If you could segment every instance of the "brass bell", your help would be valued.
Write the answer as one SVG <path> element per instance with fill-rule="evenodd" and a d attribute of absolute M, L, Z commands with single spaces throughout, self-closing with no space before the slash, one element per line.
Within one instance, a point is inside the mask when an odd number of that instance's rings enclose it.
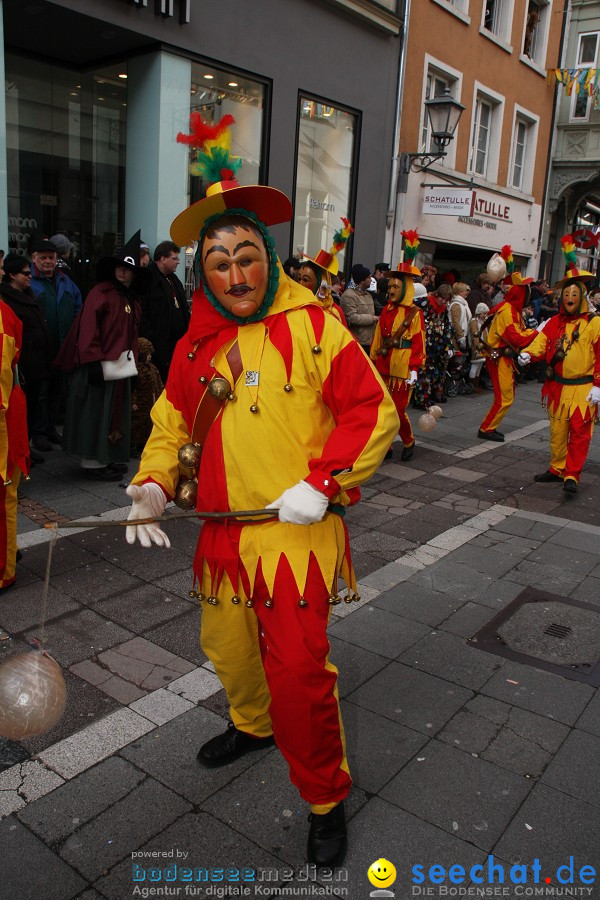
<path fill-rule="evenodd" d="M 341 597 L 338 595 L 333 594 L 328 597 L 328 604 L 331 606 L 339 604 L 341 601 Z"/>
<path fill-rule="evenodd" d="M 254 600 L 251 598 L 250 598 L 246 600 L 245 605 L 249 608 L 253 608 L 254 604 Z"/>
<path fill-rule="evenodd" d="M 234 401 L 237 399 L 234 393 L 233 392 L 229 392 L 227 396 L 227 399 L 230 401 Z"/>
<path fill-rule="evenodd" d="M 313 345 L 312 350 L 313 354 L 317 355 L 321 353 L 322 351 L 321 347 L 318 344 L 314 346 Z"/>
<path fill-rule="evenodd" d="M 400 339 L 398 338 L 394 338 L 391 343 L 393 348 L 399 348 L 400 346 Z"/>
<path fill-rule="evenodd" d="M 211 605 L 215 606 L 219 604 L 219 598 L 214 595 L 209 595 L 207 598 L 207 603 Z"/>
<path fill-rule="evenodd" d="M 255 414 L 259 412 L 259 409 L 257 405 L 256 404 L 252 404 L 250 407 L 250 413 L 251 411 L 254 415 Z"/>
<path fill-rule="evenodd" d="M 384 346 L 380 348 L 380 354 L 381 356 L 386 357 L 388 356 L 389 352 L 388 348 Z"/>
<path fill-rule="evenodd" d="M 193 361 L 194 360 L 196 355 L 194 351 L 190 351 L 187 355 L 187 358 L 191 361 Z"/>
<path fill-rule="evenodd" d="M 208 380 L 206 376 L 205 375 L 201 375 L 198 379 L 201 384 L 206 384 Z"/>
<path fill-rule="evenodd" d="M 273 599 L 271 598 L 267 598 L 264 603 L 265 607 L 270 608 L 272 608 L 274 605 Z"/>
<path fill-rule="evenodd" d="M 358 602 L 361 600 L 361 596 L 357 593 L 356 592 L 353 596 L 353 600 L 356 602 Z"/>
<path fill-rule="evenodd" d="M 293 390 L 293 386 L 289 383 L 288 382 L 285 386 L 284 384 L 284 391 L 288 392 L 288 393 L 292 391 Z"/>
<path fill-rule="evenodd" d="M 205 594 L 203 592 L 199 591 L 197 594 L 197 598 L 200 603 L 206 600 L 207 598 Z"/>
<path fill-rule="evenodd" d="M 545 377 L 547 380 L 551 380 L 554 378 L 555 374 L 554 370 L 552 366 L 548 365 L 545 369 Z"/>
<path fill-rule="evenodd" d="M 309 606 L 307 601 L 304 597 L 300 597 L 298 601 L 298 606 L 302 608 Z"/>
<path fill-rule="evenodd" d="M 188 596 L 192 599 L 197 599 L 198 595 L 198 592 L 192 589 L 188 592 Z"/>
<path fill-rule="evenodd" d="M 184 510 L 189 510 L 195 508 L 197 500 L 197 491 L 198 487 L 197 482 L 193 479 L 187 479 L 181 478 L 177 486 L 174 499 L 174 503 L 180 508 Z"/>
<path fill-rule="evenodd" d="M 232 604 L 234 605 L 238 605 L 241 603 L 241 599 L 239 595 L 235 594 L 231 599 Z"/>
<path fill-rule="evenodd" d="M 564 349 L 560 348 L 561 349 L 558 349 L 554 355 L 554 358 L 558 361 L 563 361 L 565 357 L 565 353 Z"/>
<path fill-rule="evenodd" d="M 352 595 L 348 594 L 345 594 L 347 595 L 343 598 L 345 603 L 348 604 L 352 603 L 354 598 Z"/>
<path fill-rule="evenodd" d="M 208 391 L 216 400 L 224 400 L 230 391 L 230 386 L 227 380 L 221 377 L 215 377 L 208 385 Z"/>
<path fill-rule="evenodd" d="M 202 452 L 201 445 L 192 442 L 182 445 L 178 452 L 178 460 L 180 465 L 187 469 L 196 470 L 199 466 Z"/>

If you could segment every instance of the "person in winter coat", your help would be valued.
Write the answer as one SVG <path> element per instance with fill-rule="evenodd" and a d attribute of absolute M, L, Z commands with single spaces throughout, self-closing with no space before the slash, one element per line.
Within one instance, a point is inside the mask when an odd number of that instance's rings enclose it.
<path fill-rule="evenodd" d="M 115 256 L 102 258 L 97 265 L 97 284 L 92 288 L 56 362 L 65 371 L 74 371 L 69 392 L 65 421 L 63 445 L 66 452 L 79 456 L 87 479 L 99 481 L 118 481 L 127 469 L 130 446 L 131 416 L 131 380 L 136 371 L 131 361 L 137 358 L 137 341 L 141 310 L 134 282 L 148 271 L 139 266 L 140 246 L 139 232 Z M 106 362 L 122 363 L 122 371 L 108 373 Z"/>
<path fill-rule="evenodd" d="M 131 456 L 139 456 L 149 437 L 152 429 L 151 411 L 158 398 L 165 388 L 157 368 L 152 362 L 153 346 L 147 338 L 138 338 L 138 374 L 134 380 L 131 398 L 132 405 L 131 436 Z"/>
<path fill-rule="evenodd" d="M 468 327 L 472 314 L 466 299 L 470 291 L 469 286 L 463 282 L 455 282 L 452 286 L 452 297 L 450 298 L 448 310 L 452 329 L 453 341 L 453 350 L 464 352 L 468 349 Z"/>
<path fill-rule="evenodd" d="M 190 319 L 189 307 L 183 285 L 175 273 L 180 260 L 180 249 L 173 241 L 163 241 L 157 245 L 153 255 L 155 259 L 147 267 L 148 275 L 146 292 L 141 296 L 142 316 L 139 335 L 150 340 L 154 347 L 154 359 L 162 380 L 166 381 L 175 346 L 187 330 Z"/>
<path fill-rule="evenodd" d="M 485 362 L 485 349 L 480 332 L 482 326 L 485 321 L 490 315 L 490 311 L 485 303 L 480 303 L 475 310 L 475 314 L 469 322 L 468 331 L 468 344 L 471 356 L 471 360 L 469 374 L 469 380 L 474 389 L 474 393 L 482 393 L 484 389 L 480 384 L 480 378 L 482 369 Z M 483 338 L 487 337 L 484 332 Z"/>
<path fill-rule="evenodd" d="M 452 354 L 452 332 L 446 304 L 452 296 L 452 288 L 447 284 L 441 284 L 435 292 L 427 295 L 428 302 L 424 310 L 426 357 L 424 369 L 419 375 L 413 395 L 413 407 L 426 409 L 436 403 L 445 403 L 444 384 L 449 359 Z"/>
<path fill-rule="evenodd" d="M 45 404 L 41 401 L 47 394 L 53 356 L 53 339 L 40 304 L 30 288 L 31 274 L 31 265 L 26 258 L 15 254 L 9 254 L 4 261 L 4 274 L 0 289 L 0 296 L 18 317 L 22 324 L 22 343 L 19 361 L 20 382 L 27 399 L 27 413 L 28 431 L 31 438 L 45 436 L 48 426 Z M 45 458 L 31 449 L 31 461 L 40 464 Z"/>
<path fill-rule="evenodd" d="M 496 290 L 496 286 L 492 281 L 489 275 L 484 272 L 479 275 L 475 281 L 469 293 L 466 298 L 471 313 L 475 315 L 475 308 L 480 303 L 485 303 L 490 308 L 493 304 L 493 298 Z"/>
<path fill-rule="evenodd" d="M 56 247 L 51 241 L 45 239 L 34 242 L 32 249 L 32 274 L 30 286 L 41 306 L 53 340 L 52 353 L 53 358 L 57 355 L 82 305 L 81 292 L 74 282 L 58 268 L 58 255 Z M 46 422 L 44 434 L 38 434 L 33 437 L 32 442 L 35 449 L 43 452 L 52 450 L 54 446 L 61 446 L 62 439 L 56 427 L 62 419 L 66 392 L 66 381 L 63 374 L 54 368 L 50 373 L 46 392 L 40 395 L 40 406 L 43 410 Z"/>
<path fill-rule="evenodd" d="M 375 314 L 373 295 L 368 289 L 371 283 L 371 274 L 368 268 L 359 264 L 352 266 L 351 274 L 355 287 L 347 289 L 342 295 L 340 303 L 345 315 L 349 328 L 368 355 L 370 348 L 374 335 L 377 322 L 379 317 Z"/>

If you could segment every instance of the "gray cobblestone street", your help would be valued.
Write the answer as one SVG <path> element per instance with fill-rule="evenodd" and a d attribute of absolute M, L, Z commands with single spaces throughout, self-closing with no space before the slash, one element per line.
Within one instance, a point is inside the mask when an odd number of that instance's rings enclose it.
<path fill-rule="evenodd" d="M 47 648 L 62 666 L 69 693 L 66 714 L 49 733 L 19 743 L 0 739 L 0 898 L 15 900 L 125 899 L 136 896 L 131 866 L 250 867 L 277 873 L 265 893 L 219 895 L 288 897 L 292 886 L 308 886 L 354 900 L 369 896 L 368 866 L 382 856 L 396 866 L 395 898 L 418 896 L 412 867 L 461 866 L 467 873 L 462 889 L 479 887 L 468 871 L 478 865 L 525 866 L 541 861 L 540 889 L 561 886 L 555 873 L 574 858 L 576 896 L 600 897 L 597 883 L 585 888 L 577 875 L 583 865 L 600 869 L 600 693 L 594 685 L 479 648 L 468 641 L 527 587 L 569 597 L 600 611 L 600 445 L 595 438 L 577 497 L 567 496 L 557 484 L 534 484 L 533 475 L 547 468 L 548 429 L 536 382 L 519 385 L 516 402 L 503 425 L 508 439 L 501 445 L 476 440 L 477 426 L 490 401 L 491 393 L 450 399 L 434 433 L 419 435 L 412 462 L 401 464 L 399 448 L 363 489 L 363 501 L 346 514 L 362 601 L 334 607 L 330 622 L 331 658 L 340 670 L 339 687 L 353 787 L 347 803 L 350 846 L 340 877 L 332 881 L 304 867 L 308 810 L 289 781 L 284 760 L 276 748 L 251 754 L 224 769 L 201 769 L 195 759 L 199 746 L 225 728 L 228 707 L 220 683 L 198 645 L 198 604 L 188 596 L 198 525 L 189 519 L 168 524 L 170 551 L 127 546 L 122 529 L 110 527 L 62 532 L 54 549 L 48 601 Z M 82 479 L 75 462 L 56 450 L 22 487 L 18 534 L 23 554 L 15 587 L 0 598 L 0 661 L 26 649 L 26 642 L 37 635 L 49 533 L 39 525 L 50 517 L 126 517 L 125 484 L 96 484 Z M 506 877 L 502 897 L 528 896 Z M 211 896 L 207 882 L 192 886 L 198 896 Z M 143 855 L 154 851 L 174 854 L 162 860 Z"/>

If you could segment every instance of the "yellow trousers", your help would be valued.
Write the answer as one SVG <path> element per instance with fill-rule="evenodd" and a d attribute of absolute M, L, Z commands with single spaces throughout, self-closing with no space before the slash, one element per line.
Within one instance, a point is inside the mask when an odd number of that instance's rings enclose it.
<path fill-rule="evenodd" d="M 0 483 L 0 589 L 10 586 L 15 580 L 17 540 L 17 494 L 20 477 L 20 471 L 15 469 L 11 483 L 7 485 Z"/>

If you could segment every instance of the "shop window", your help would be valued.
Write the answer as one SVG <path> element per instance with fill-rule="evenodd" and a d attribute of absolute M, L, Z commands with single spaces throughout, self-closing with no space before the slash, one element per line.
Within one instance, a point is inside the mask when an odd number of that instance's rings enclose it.
<path fill-rule="evenodd" d="M 501 128 L 502 104 L 500 98 L 494 95 L 477 92 L 475 98 L 469 164 L 469 172 L 479 175 L 489 181 L 494 181 L 497 173 L 498 159 L 498 147 Z"/>
<path fill-rule="evenodd" d="M 530 193 L 532 188 L 533 170 L 536 152 L 538 119 L 533 116 L 527 116 L 524 111 L 519 110 L 516 115 L 513 127 L 513 131 L 509 177 L 509 186 L 521 191 Z"/>
<path fill-rule="evenodd" d="M 334 233 L 341 226 L 340 217 L 353 219 L 353 186 L 355 174 L 355 145 L 358 123 L 358 116 L 328 103 L 304 96 L 299 98 L 299 120 L 292 253 L 297 256 L 305 253 L 312 257 L 321 249 L 329 250 Z M 345 254 L 342 250 L 338 255 L 339 269 L 343 271 Z"/>
<path fill-rule="evenodd" d="M 577 69 L 585 69 L 596 68 L 598 55 L 598 32 L 593 32 L 579 35 L 577 57 Z M 591 99 L 587 91 L 582 88 L 578 92 L 573 90 L 571 97 L 571 119 L 576 120 L 584 121 L 588 120 L 591 106 Z"/>
<path fill-rule="evenodd" d="M 6 74 L 6 127 L 8 186 L 9 250 L 25 255 L 33 236 L 64 232 L 75 246 L 71 262 L 75 279 L 84 291 L 93 283 L 96 261 L 100 256 L 112 254 L 123 242 L 127 89 L 127 67 L 122 62 L 86 73 L 7 53 L 5 58 Z"/>
<path fill-rule="evenodd" d="M 505 42 L 510 42 L 513 7 L 513 0 L 485 0 L 483 8 L 483 28 L 493 34 L 501 40 Z"/>
<path fill-rule="evenodd" d="M 523 55 L 543 67 L 545 63 L 547 36 L 550 21 L 551 5 L 551 0 L 528 0 L 525 23 L 523 46 Z"/>

